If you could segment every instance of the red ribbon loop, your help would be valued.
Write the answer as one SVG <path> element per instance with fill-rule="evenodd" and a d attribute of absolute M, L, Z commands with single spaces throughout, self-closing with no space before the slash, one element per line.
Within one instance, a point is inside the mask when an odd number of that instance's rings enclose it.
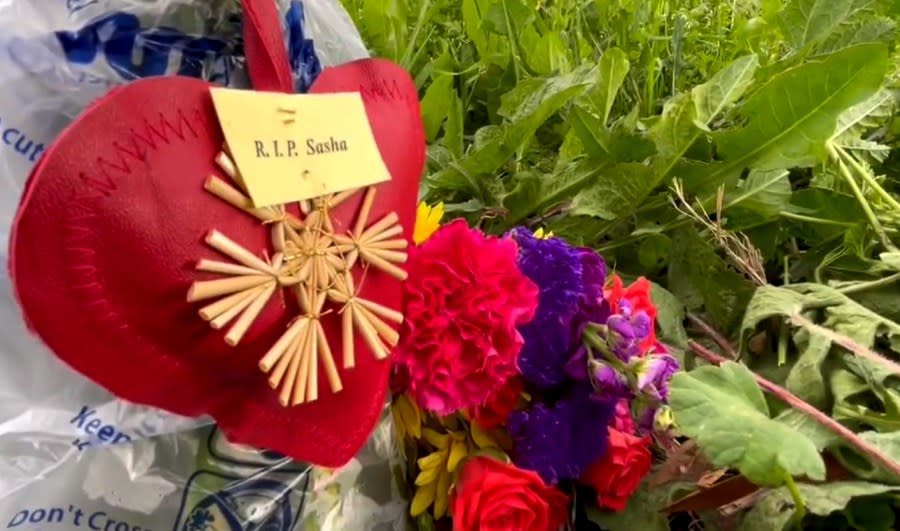
<path fill-rule="evenodd" d="M 295 92 L 290 65 L 277 7 L 274 0 L 241 0 L 244 22 L 243 32 L 245 53 L 250 80 L 255 90 L 291 93 Z"/>

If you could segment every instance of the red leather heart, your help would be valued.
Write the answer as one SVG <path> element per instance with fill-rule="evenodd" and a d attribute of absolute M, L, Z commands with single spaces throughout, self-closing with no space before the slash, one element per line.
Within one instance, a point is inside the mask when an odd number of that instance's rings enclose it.
<path fill-rule="evenodd" d="M 190 285 L 197 280 L 209 280 L 193 268 L 200 258 L 223 259 L 202 242 L 205 235 L 214 228 L 255 253 L 269 248 L 269 228 L 203 190 L 203 181 L 211 174 L 221 174 L 214 162 L 223 140 L 206 82 L 186 78 L 150 78 L 117 89 L 91 107 L 59 137 L 30 176 L 11 239 L 10 270 L 27 323 L 62 360 L 123 398 L 185 415 L 211 414 L 231 441 L 269 449 L 303 461 L 333 468 L 347 462 L 365 442 L 383 410 L 390 363 L 376 360 L 358 338 L 356 368 L 339 371 L 345 388 L 335 395 L 325 387 L 317 401 L 290 408 L 282 407 L 256 364 L 297 313 L 274 297 L 237 347 L 231 347 L 197 315 L 197 307 L 184 301 Z M 370 219 L 375 220 L 392 211 L 397 213 L 407 238 L 412 236 L 420 174 L 424 165 L 424 139 L 415 84 L 400 67 L 384 60 L 363 60 L 324 70 L 311 92 L 360 91 L 381 153 L 393 179 L 380 185 Z M 400 282 L 382 273 L 369 270 L 361 295 L 391 308 L 401 308 Z M 350 227 L 362 200 L 359 193 L 333 211 L 336 229 Z M 340 318 L 333 314 L 322 319 L 336 358 L 340 353 Z"/>

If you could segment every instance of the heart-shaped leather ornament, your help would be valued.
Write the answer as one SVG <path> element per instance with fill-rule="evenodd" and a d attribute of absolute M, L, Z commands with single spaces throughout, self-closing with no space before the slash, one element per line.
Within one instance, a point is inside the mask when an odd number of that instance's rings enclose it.
<path fill-rule="evenodd" d="M 216 161 L 224 141 L 207 85 L 204 81 L 178 77 L 145 79 L 114 90 L 91 107 L 58 138 L 31 175 L 14 225 L 10 255 L 10 272 L 27 323 L 62 360 L 122 398 L 188 416 L 211 414 L 231 441 L 273 450 L 303 461 L 334 468 L 348 461 L 364 444 L 383 410 L 390 363 L 372 349 L 368 335 L 356 333 L 352 341 L 356 359 L 344 366 L 344 305 L 332 303 L 310 317 L 284 287 L 291 281 L 267 279 L 268 295 L 248 321 L 236 342 L 228 325 L 214 330 L 207 321 L 223 312 L 209 310 L 217 299 L 198 295 L 194 288 L 251 269 L 218 249 L 239 247 L 267 265 L 288 262 L 287 249 L 273 249 L 273 225 L 309 219 L 296 204 L 286 208 L 279 219 L 259 219 L 210 192 L 210 178 L 221 184 L 229 178 Z M 365 212 L 370 225 L 389 216 L 403 228 L 379 256 L 398 256 L 413 230 L 419 181 L 424 164 L 424 140 L 416 87 L 403 68 L 384 60 L 363 60 L 324 70 L 311 92 L 361 92 L 374 137 L 392 179 L 366 191 L 342 195 L 340 204 L 317 203 L 335 234 L 347 234 L 345 251 L 357 253 L 352 230 Z M 321 324 L 321 333 L 305 334 L 314 352 L 335 353 L 330 368 L 321 355 L 311 362 L 309 382 L 322 381 L 315 398 L 296 401 L 297 390 L 280 394 L 270 386 L 271 370 L 293 375 L 300 365 L 268 363 L 269 376 L 260 371 L 261 359 L 280 342 L 299 348 L 299 332 L 286 339 L 286 330 L 297 330 L 298 319 Z M 358 291 L 348 294 L 369 302 L 367 313 L 396 314 L 401 304 L 401 275 L 391 275 L 376 267 L 356 267 L 351 273 Z M 237 289 L 213 289 L 214 295 L 237 297 Z M 299 278 L 296 270 L 286 276 Z"/>

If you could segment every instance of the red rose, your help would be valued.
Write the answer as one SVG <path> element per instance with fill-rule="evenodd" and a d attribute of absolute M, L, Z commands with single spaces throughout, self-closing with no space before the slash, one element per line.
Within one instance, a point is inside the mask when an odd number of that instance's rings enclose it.
<path fill-rule="evenodd" d="M 395 351 L 396 361 L 407 368 L 409 375 L 409 392 L 422 409 L 445 415 L 482 404 L 512 376 L 518 373 L 517 360 L 524 341 L 517 328 L 533 318 L 538 303 L 538 288 L 517 269 L 518 246 L 514 240 L 487 236 L 468 227 L 462 219 L 443 226 L 423 244 L 410 250 L 407 266 L 409 277 L 405 283 L 405 318 L 401 341 Z"/>
<path fill-rule="evenodd" d="M 472 409 L 471 415 L 473 420 L 482 428 L 488 430 L 495 428 L 506 422 L 509 416 L 519 403 L 524 386 L 523 381 L 518 377 L 514 376 L 492 394 L 485 403 Z"/>
<path fill-rule="evenodd" d="M 597 492 L 597 503 L 599 507 L 619 511 L 625 508 L 631 495 L 636 491 L 645 475 L 651 470 L 652 458 L 648 448 L 650 444 L 650 437 L 639 437 L 609 428 L 609 447 L 603 458 L 590 465 L 581 478 L 581 482 L 592 487 Z"/>
<path fill-rule="evenodd" d="M 465 461 L 451 499 L 454 531 L 556 531 L 567 521 L 569 500 L 567 495 L 553 487 L 546 485 L 537 473 L 520 469 L 514 466 L 486 457 L 476 457 Z"/>
<path fill-rule="evenodd" d="M 625 288 L 620 276 L 614 275 L 611 279 L 611 285 L 606 288 L 605 296 L 610 305 L 612 313 L 621 313 L 625 310 L 631 315 L 643 312 L 649 317 L 651 322 L 650 333 L 641 344 L 642 351 L 646 351 L 657 344 L 655 333 L 655 324 L 658 310 L 652 301 L 651 294 L 652 285 L 648 279 L 641 277 Z"/>

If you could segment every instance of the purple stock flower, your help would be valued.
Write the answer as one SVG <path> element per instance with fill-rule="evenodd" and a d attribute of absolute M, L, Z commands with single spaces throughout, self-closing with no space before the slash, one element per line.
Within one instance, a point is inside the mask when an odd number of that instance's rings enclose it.
<path fill-rule="evenodd" d="M 580 329 L 586 321 L 600 316 L 606 307 L 602 298 L 602 288 L 605 281 L 605 265 L 601 257 L 591 250 L 575 248 L 558 238 L 538 239 L 528 229 L 517 228 L 510 233 L 519 245 L 518 265 L 521 271 L 540 288 L 539 305 L 534 319 L 519 328 L 525 342 L 519 356 L 518 367 L 525 380 L 545 390 L 561 386 L 569 379 L 566 368 L 571 352 L 580 345 Z"/>
<path fill-rule="evenodd" d="M 608 342 L 614 354 L 624 362 L 628 362 L 633 358 L 642 354 L 641 344 L 648 338 L 653 331 L 653 324 L 651 319 L 644 311 L 633 314 L 629 311 L 611 315 L 606 322 L 609 336 Z"/>
<path fill-rule="evenodd" d="M 591 398 L 591 386 L 579 383 L 554 404 L 538 404 L 525 411 L 513 411 L 508 424 L 510 434 L 514 442 L 513 462 L 521 468 L 536 471 L 548 484 L 557 484 L 560 480 L 578 479 L 587 467 L 603 455 L 607 445 L 607 427 L 615 415 L 616 405 L 615 401 L 598 401 Z"/>
<path fill-rule="evenodd" d="M 602 361 L 592 361 L 590 364 L 591 368 L 594 391 L 592 395 L 595 399 L 617 401 L 623 398 L 631 398 L 633 394 L 630 388 L 627 377 L 614 367 Z"/>
<path fill-rule="evenodd" d="M 633 364 L 634 371 L 636 378 L 636 391 L 658 401 L 666 402 L 669 394 L 669 381 L 679 368 L 679 364 L 674 357 L 667 355 L 658 355 L 654 354 L 644 357 Z"/>

